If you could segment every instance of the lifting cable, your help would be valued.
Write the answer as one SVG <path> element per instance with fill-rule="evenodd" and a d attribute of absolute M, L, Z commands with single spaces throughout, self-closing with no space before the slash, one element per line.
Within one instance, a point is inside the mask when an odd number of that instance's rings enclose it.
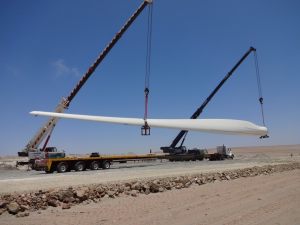
<path fill-rule="evenodd" d="M 148 114 L 148 98 L 150 90 L 150 83 L 151 63 L 151 51 L 152 31 L 152 7 L 153 9 L 152 4 L 149 4 L 148 11 L 148 21 L 147 36 L 146 55 L 145 82 L 145 87 L 144 91 L 145 99 L 144 121 L 144 124 L 141 129 L 141 134 L 144 135 L 150 135 L 150 128 L 147 122 Z"/>
<path fill-rule="evenodd" d="M 256 77 L 258 89 L 259 100 L 258 98 L 260 104 L 262 119 L 263 124 L 265 127 L 265 120 L 263 104 L 263 99 L 264 101 L 263 97 L 261 83 L 259 68 L 258 59 L 256 51 L 254 51 L 254 58 L 256 74 Z M 267 138 L 270 136 L 266 135 L 261 137 L 259 138 Z"/>

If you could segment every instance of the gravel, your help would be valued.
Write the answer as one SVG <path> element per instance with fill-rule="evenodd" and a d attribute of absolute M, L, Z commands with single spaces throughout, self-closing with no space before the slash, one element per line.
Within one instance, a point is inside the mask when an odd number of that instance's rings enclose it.
<path fill-rule="evenodd" d="M 267 175 L 280 172 L 298 169 L 300 169 L 300 162 L 291 163 L 274 165 L 257 166 L 249 168 L 230 170 L 222 172 L 217 172 L 201 173 L 189 175 L 173 176 L 158 178 L 151 178 L 140 180 L 135 180 L 103 184 L 93 184 L 85 186 L 40 190 L 23 194 L 18 193 L 4 194 L 0 195 L 0 214 L 8 213 L 20 217 L 28 216 L 30 212 L 35 211 L 44 210 L 50 207 L 60 207 L 63 209 L 68 209 L 77 204 L 88 204 L 91 202 L 97 202 L 103 197 L 114 198 L 124 195 L 129 195 L 136 197 L 141 194 L 146 194 L 162 192 L 169 190 L 188 188 L 193 185 L 203 185 L 208 183 L 219 182 L 237 179 L 243 177 L 252 177 L 262 175 Z"/>

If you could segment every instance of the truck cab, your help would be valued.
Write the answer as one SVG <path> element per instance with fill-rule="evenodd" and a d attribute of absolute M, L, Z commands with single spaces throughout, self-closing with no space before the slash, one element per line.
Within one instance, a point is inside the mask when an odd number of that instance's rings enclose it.
<path fill-rule="evenodd" d="M 231 148 L 228 148 L 224 145 L 220 146 L 217 146 L 217 153 L 221 155 L 225 158 L 232 159 L 234 158 L 234 154 L 232 153 Z"/>

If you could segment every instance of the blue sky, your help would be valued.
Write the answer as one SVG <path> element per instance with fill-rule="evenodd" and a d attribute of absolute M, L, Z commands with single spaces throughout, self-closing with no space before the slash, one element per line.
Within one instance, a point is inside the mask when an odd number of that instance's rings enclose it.
<path fill-rule="evenodd" d="M 204 100 L 212 90 L 250 46 L 257 47 L 265 106 L 266 124 L 270 131 L 270 139 L 262 140 L 255 137 L 244 137 L 190 132 L 186 141 L 187 147 L 212 147 L 222 144 L 232 146 L 298 144 L 300 135 L 300 88 L 300 27 L 300 1 L 285 0 L 265 1 L 199 1 L 193 0 L 187 1 L 155 0 L 153 8 L 153 25 L 149 113 L 150 118 L 188 118 Z M 1 128 L 0 155 L 15 154 L 23 148 L 47 118 L 30 116 L 29 112 L 33 110 L 53 111 L 62 97 L 66 97 L 83 74 L 114 35 L 141 3 L 141 0 L 123 1 L 119 0 L 59 1 L 30 1 L 2 0 L 0 10 L 0 80 Z M 147 9 L 137 19 L 110 53 L 72 102 L 67 112 L 110 116 L 143 117 L 147 19 Z M 97 151 L 105 153 L 147 152 L 150 148 L 157 151 L 160 146 L 168 145 L 177 134 L 178 130 L 153 129 L 150 137 L 140 137 L 140 128 L 71 120 L 60 120 L 55 129 L 50 144 L 65 150 L 69 153 L 87 153 Z M 225 118 L 244 119 L 262 125 L 260 113 L 253 56 L 250 56 L 223 87 L 203 112 L 201 118 Z"/>

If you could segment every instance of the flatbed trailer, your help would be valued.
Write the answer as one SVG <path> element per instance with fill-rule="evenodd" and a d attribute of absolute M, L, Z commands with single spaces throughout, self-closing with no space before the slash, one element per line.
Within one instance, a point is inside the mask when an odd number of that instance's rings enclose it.
<path fill-rule="evenodd" d="M 45 158 L 35 160 L 35 163 L 33 167 L 36 170 L 43 170 L 47 173 L 51 173 L 55 172 L 62 173 L 72 171 L 96 170 L 101 169 L 109 169 L 112 163 L 125 163 L 128 161 L 156 160 L 156 159 L 172 161 L 194 161 L 198 160 L 201 161 L 205 159 L 212 161 L 218 160 L 222 160 L 226 158 L 232 159 L 234 156 L 230 148 L 226 148 L 223 144 L 223 146 L 217 146 L 217 151 L 214 153 L 210 153 L 205 149 L 198 149 L 188 150 L 186 154 L 158 154 L 154 153 L 146 154 L 133 154 L 105 155 L 101 155 L 97 152 L 92 153 L 88 156 L 71 156 L 47 154 L 46 153 Z"/>
<path fill-rule="evenodd" d="M 101 168 L 104 169 L 109 169 L 111 164 L 114 162 L 124 163 L 128 161 L 146 160 L 157 159 L 164 159 L 166 155 L 152 154 L 140 154 L 136 155 L 104 155 L 92 156 L 94 155 L 83 157 L 75 157 L 53 158 L 48 158 L 36 160 L 36 166 L 37 170 L 45 170 L 46 173 L 52 173 L 56 171 L 62 173 L 74 170 L 75 171 L 83 171 L 87 169 L 93 170 L 97 170 Z"/>

